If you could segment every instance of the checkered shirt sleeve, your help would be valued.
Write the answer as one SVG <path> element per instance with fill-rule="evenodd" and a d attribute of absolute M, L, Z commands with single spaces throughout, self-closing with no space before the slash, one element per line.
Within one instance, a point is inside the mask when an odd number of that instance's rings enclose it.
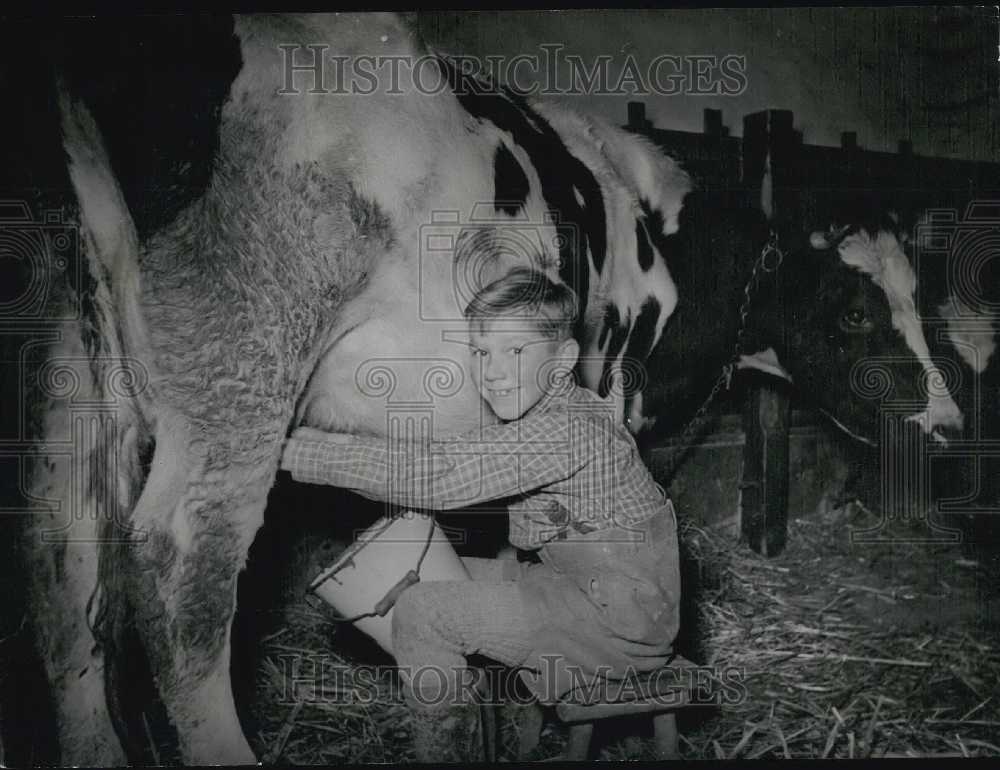
<path fill-rule="evenodd" d="M 348 444 L 292 437 L 286 443 L 281 467 L 299 481 L 347 488 L 369 498 L 414 508 L 448 510 L 526 493 L 569 478 L 580 471 L 594 455 L 594 431 L 574 431 L 570 440 L 565 414 L 544 413 L 505 424 L 486 426 L 452 440 L 418 443 L 402 441 L 394 447 L 388 439 L 359 438 Z"/>

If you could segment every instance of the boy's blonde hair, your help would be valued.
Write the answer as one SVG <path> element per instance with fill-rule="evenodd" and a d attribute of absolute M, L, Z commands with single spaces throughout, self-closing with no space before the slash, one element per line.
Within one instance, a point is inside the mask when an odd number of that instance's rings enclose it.
<path fill-rule="evenodd" d="M 552 282 L 545 274 L 531 268 L 517 267 L 484 287 L 475 295 L 464 311 L 464 317 L 481 330 L 490 319 L 500 317 L 522 318 L 536 325 L 541 332 L 562 341 L 572 336 L 577 314 L 577 299 L 574 291 L 564 284 Z"/>

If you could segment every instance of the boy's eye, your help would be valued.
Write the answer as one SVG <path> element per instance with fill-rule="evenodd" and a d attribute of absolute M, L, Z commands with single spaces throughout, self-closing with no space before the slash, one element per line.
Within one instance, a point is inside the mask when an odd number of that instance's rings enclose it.
<path fill-rule="evenodd" d="M 486 352 L 485 350 L 476 348 L 472 348 L 470 353 L 474 356 L 485 356 Z"/>
<path fill-rule="evenodd" d="M 514 355 L 520 355 L 523 350 L 523 347 L 516 347 L 511 349 L 511 350 Z"/>

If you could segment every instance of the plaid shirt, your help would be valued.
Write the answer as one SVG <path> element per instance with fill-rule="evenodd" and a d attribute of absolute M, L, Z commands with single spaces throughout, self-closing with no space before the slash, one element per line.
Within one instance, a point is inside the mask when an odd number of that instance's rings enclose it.
<path fill-rule="evenodd" d="M 481 427 L 454 439 L 421 442 L 358 438 L 350 444 L 292 438 L 288 439 L 280 465 L 299 481 L 347 488 L 369 498 L 412 508 L 436 510 L 457 509 L 488 501 L 505 500 L 509 514 L 509 540 L 517 547 L 533 550 L 554 539 L 572 539 L 577 535 L 644 523 L 670 503 L 642 462 L 632 435 L 614 418 L 613 403 L 570 381 L 562 388 L 545 396 L 518 421 Z"/>

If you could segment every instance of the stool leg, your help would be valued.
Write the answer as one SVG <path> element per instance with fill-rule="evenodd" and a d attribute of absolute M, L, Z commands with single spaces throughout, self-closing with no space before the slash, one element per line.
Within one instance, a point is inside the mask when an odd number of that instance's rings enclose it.
<path fill-rule="evenodd" d="M 538 702 L 517 706 L 517 722 L 519 734 L 518 760 L 526 760 L 529 754 L 536 749 L 539 744 L 544 715 L 542 707 Z"/>
<path fill-rule="evenodd" d="M 569 761 L 584 761 L 588 759 L 591 740 L 593 729 L 593 723 L 586 722 L 569 725 L 569 739 L 565 759 Z"/>
<path fill-rule="evenodd" d="M 678 744 L 678 737 L 675 714 L 671 712 L 657 714 L 653 719 L 654 733 L 658 759 L 669 760 L 679 759 Z"/>

